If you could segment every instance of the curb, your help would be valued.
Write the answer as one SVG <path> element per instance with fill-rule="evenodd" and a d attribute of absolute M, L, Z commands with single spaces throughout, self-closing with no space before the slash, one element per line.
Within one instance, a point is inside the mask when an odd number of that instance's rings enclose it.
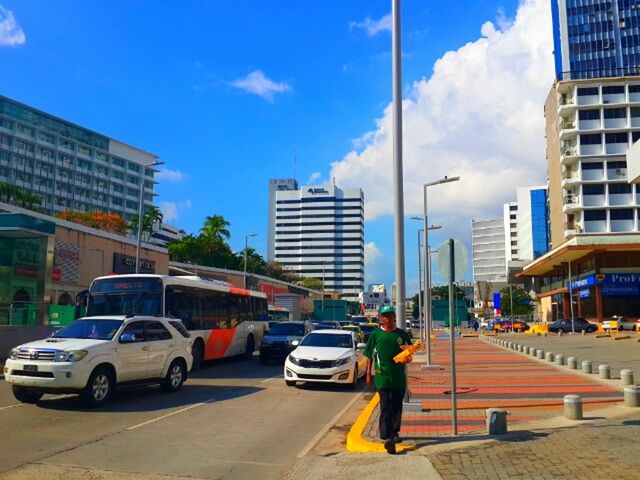
<path fill-rule="evenodd" d="M 362 434 L 372 415 L 379 402 L 379 396 L 377 392 L 360 414 L 357 419 L 348 432 L 346 445 L 349 452 L 360 453 L 375 453 L 386 452 L 383 443 L 370 441 L 363 438 Z M 397 453 L 415 450 L 415 445 L 405 444 L 397 444 L 396 449 Z"/>

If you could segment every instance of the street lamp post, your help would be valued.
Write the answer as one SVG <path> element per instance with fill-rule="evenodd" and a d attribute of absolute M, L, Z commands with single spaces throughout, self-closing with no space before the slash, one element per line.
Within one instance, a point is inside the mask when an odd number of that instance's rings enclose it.
<path fill-rule="evenodd" d="M 139 193 L 138 227 L 137 230 L 136 258 L 135 265 L 135 274 L 139 273 L 140 255 L 142 235 L 143 213 L 143 200 L 144 180 L 146 173 L 146 169 L 155 167 L 165 164 L 161 161 L 157 161 L 150 164 L 142 166 L 142 172 L 140 176 Z"/>
<path fill-rule="evenodd" d="M 424 279 L 424 283 L 425 287 L 423 304 L 425 309 L 426 336 L 427 362 L 427 366 L 431 365 L 431 347 L 430 342 L 432 323 L 432 316 L 430 282 L 430 275 L 429 268 L 425 268 Z M 449 178 L 446 176 L 441 179 L 423 184 L 423 226 L 424 230 L 423 253 L 423 258 L 428 259 L 428 216 L 427 187 L 461 180 L 459 176 Z"/>
<path fill-rule="evenodd" d="M 245 235 L 245 240 L 244 261 L 243 282 L 243 283 L 245 290 L 247 287 L 247 267 L 248 245 L 248 238 L 257 236 L 256 232 L 251 234 Z"/>

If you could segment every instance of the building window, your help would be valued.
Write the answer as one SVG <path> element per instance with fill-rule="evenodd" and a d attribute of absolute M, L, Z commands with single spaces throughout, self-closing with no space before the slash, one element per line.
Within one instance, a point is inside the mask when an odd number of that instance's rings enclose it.
<path fill-rule="evenodd" d="M 606 211 L 604 210 L 585 210 L 584 213 L 584 217 L 585 221 L 605 221 L 606 219 Z"/>
<path fill-rule="evenodd" d="M 29 137 L 31 138 L 35 138 L 35 132 L 33 128 L 27 127 L 19 123 L 16 126 L 16 132 Z"/>
<path fill-rule="evenodd" d="M 581 135 L 579 136 L 581 145 L 600 145 L 601 143 L 601 135 L 599 134 L 589 134 L 585 135 Z"/>
<path fill-rule="evenodd" d="M 138 173 L 140 172 L 140 165 L 130 162 L 128 164 L 128 170 Z"/>
<path fill-rule="evenodd" d="M 627 133 L 609 133 L 605 134 L 605 139 L 607 144 L 624 144 L 628 143 L 628 137 Z"/>
<path fill-rule="evenodd" d="M 589 184 L 586 184 L 582 186 L 584 196 L 585 195 L 604 195 L 604 184 L 597 184 L 593 185 Z"/>
<path fill-rule="evenodd" d="M 630 184 L 626 183 L 613 183 L 608 185 L 609 193 L 610 195 L 619 194 L 631 194 L 631 190 L 632 186 Z"/>
<path fill-rule="evenodd" d="M 591 96 L 598 95 L 598 87 L 582 87 L 577 89 L 577 95 L 580 96 Z"/>
<path fill-rule="evenodd" d="M 580 110 L 579 113 L 579 120 L 585 121 L 588 120 L 600 120 L 600 110 L 598 109 L 589 109 L 587 110 Z"/>
<path fill-rule="evenodd" d="M 611 119 L 626 118 L 626 109 L 624 108 L 606 108 L 608 109 L 604 109 L 604 118 L 607 119 Z"/>
<path fill-rule="evenodd" d="M 624 94 L 624 86 L 603 86 L 602 89 L 603 95 L 610 94 Z"/>
<path fill-rule="evenodd" d="M 632 209 L 614 209 L 610 211 L 610 216 L 611 220 L 633 220 L 634 216 L 634 213 Z"/>
<path fill-rule="evenodd" d="M 603 163 L 601 162 L 583 162 L 581 165 L 582 170 L 602 170 L 603 168 Z"/>
<path fill-rule="evenodd" d="M 125 162 L 126 161 L 122 159 L 117 157 L 112 157 L 112 164 L 118 167 L 124 168 Z"/>

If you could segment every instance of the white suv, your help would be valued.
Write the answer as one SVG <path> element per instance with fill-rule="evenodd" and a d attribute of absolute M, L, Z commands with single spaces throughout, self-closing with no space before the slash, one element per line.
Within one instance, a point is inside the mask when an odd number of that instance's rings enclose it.
<path fill-rule="evenodd" d="M 81 318 L 46 339 L 25 344 L 12 349 L 4 368 L 5 380 L 12 384 L 14 396 L 21 402 L 35 403 L 46 393 L 79 393 L 82 402 L 90 406 L 100 406 L 108 401 L 117 385 L 136 383 L 160 383 L 164 391 L 176 391 L 180 389 L 192 365 L 191 344 L 189 334 L 179 320 L 151 317 L 104 316 Z"/>

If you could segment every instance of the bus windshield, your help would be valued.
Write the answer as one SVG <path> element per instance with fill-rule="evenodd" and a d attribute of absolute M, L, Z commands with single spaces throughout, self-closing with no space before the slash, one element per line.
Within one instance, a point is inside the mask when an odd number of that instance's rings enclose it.
<path fill-rule="evenodd" d="M 162 316 L 162 281 L 158 278 L 131 277 L 125 278 L 117 278 L 111 279 L 102 279 L 94 281 L 91 287 L 87 309 L 87 316 L 112 315 L 129 315 L 133 314 L 155 316 Z"/>

